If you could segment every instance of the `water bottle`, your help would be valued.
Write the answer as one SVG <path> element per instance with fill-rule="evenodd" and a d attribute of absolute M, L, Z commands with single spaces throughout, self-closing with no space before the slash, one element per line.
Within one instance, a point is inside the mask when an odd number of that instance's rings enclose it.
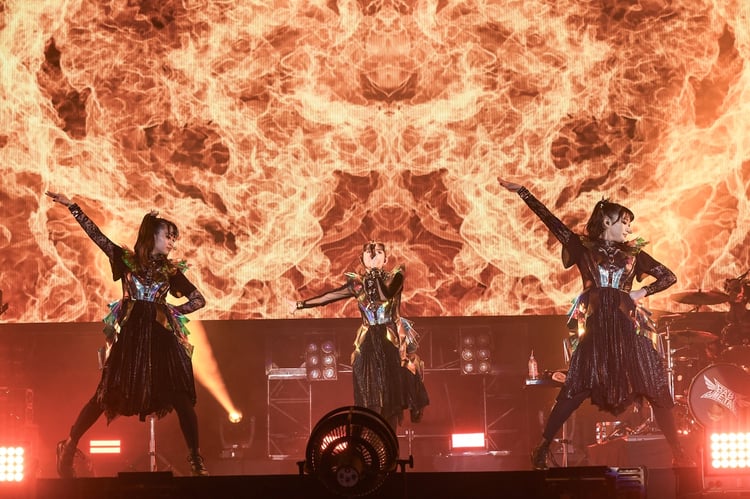
<path fill-rule="evenodd" d="M 534 358 L 533 349 L 528 362 L 528 375 L 529 379 L 537 379 L 539 375 L 538 374 L 538 365 L 536 359 Z"/>

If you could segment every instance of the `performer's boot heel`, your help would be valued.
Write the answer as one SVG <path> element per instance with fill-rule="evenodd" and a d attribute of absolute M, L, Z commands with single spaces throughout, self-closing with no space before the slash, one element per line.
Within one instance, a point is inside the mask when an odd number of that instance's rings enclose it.
<path fill-rule="evenodd" d="M 188 455 L 187 460 L 190 463 L 192 476 L 210 476 L 205 466 L 204 461 L 201 455 L 197 453 L 192 453 Z"/>
<path fill-rule="evenodd" d="M 533 469 L 538 470 L 546 470 L 549 468 L 547 462 L 549 454 L 549 450 L 550 442 L 545 439 L 532 451 L 531 457 L 532 465 Z"/>
<path fill-rule="evenodd" d="M 72 478 L 76 477 L 73 462 L 76 450 L 76 446 L 73 442 L 66 439 L 57 443 L 56 452 L 56 462 L 58 475 L 62 478 Z"/>

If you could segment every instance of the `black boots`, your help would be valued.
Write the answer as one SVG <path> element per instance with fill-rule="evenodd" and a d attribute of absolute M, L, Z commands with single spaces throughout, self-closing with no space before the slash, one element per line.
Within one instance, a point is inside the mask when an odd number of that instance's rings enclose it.
<path fill-rule="evenodd" d="M 58 442 L 56 449 L 56 462 L 58 475 L 62 478 L 75 478 L 75 472 L 73 466 L 73 462 L 76 451 L 76 444 L 66 439 Z"/>
<path fill-rule="evenodd" d="M 532 452 L 531 456 L 532 466 L 534 470 L 548 470 L 547 460 L 549 455 L 550 449 L 550 441 L 544 438 L 540 443 Z"/>
<path fill-rule="evenodd" d="M 62 478 L 74 478 L 76 475 L 73 464 L 75 455 L 78 451 L 75 443 L 66 439 L 57 443 L 56 452 L 56 462 L 58 475 Z M 191 474 L 194 476 L 208 476 L 209 474 L 205 466 L 202 456 L 197 452 L 192 452 L 188 455 L 187 460 L 190 464 L 191 468 Z"/>
<path fill-rule="evenodd" d="M 191 472 L 192 476 L 208 476 L 209 474 L 205 466 L 202 456 L 198 452 L 193 452 L 187 456 L 187 460 L 191 466 Z"/>

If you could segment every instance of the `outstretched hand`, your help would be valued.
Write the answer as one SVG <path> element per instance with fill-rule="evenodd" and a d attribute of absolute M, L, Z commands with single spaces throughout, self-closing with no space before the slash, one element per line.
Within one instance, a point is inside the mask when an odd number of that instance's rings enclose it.
<path fill-rule="evenodd" d="M 50 191 L 46 191 L 45 194 L 50 197 L 53 201 L 61 204 L 67 207 L 71 205 L 72 201 L 64 195 L 60 193 L 55 193 Z"/>
<path fill-rule="evenodd" d="M 503 187 L 512 192 L 518 192 L 522 187 L 522 185 L 507 181 L 499 177 L 498 178 L 498 183 Z"/>
<path fill-rule="evenodd" d="M 296 312 L 297 308 L 297 302 L 289 299 L 286 299 L 287 303 L 288 303 L 289 311 L 290 314 L 294 314 Z"/>

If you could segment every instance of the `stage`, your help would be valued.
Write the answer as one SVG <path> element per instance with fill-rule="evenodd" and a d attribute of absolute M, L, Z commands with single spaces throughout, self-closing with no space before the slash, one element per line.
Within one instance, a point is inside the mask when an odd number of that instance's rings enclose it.
<path fill-rule="evenodd" d="M 158 473 L 149 471 L 149 425 L 134 418 L 119 418 L 107 425 L 103 418 L 94 425 L 79 446 L 86 458 L 77 464 L 80 478 L 65 480 L 55 478 L 55 443 L 65 436 L 78 410 L 88 399 L 99 375 L 95 354 L 101 341 L 100 324 L 68 324 L 2 325 L 0 338 L 9 383 L 0 407 L 7 416 L 0 421 L 8 445 L 25 445 L 30 467 L 22 484 L 0 483 L 0 497 L 62 498 L 281 497 L 335 497 L 313 476 L 300 476 L 296 462 L 305 458 L 305 448 L 312 428 L 329 410 L 351 404 L 351 374 L 345 362 L 356 320 L 338 320 L 205 322 L 204 327 L 227 388 L 247 416 L 241 425 L 228 424 L 225 409 L 209 390 L 199 384 L 198 410 L 202 451 L 211 477 L 191 478 L 177 418 L 172 414 L 154 423 Z M 671 498 L 750 497 L 750 484 L 740 477 L 706 477 L 700 467 L 672 470 L 669 448 L 657 432 L 596 442 L 595 427 L 609 416 L 586 403 L 567 421 L 567 447 L 557 441 L 552 449 L 553 468 L 543 473 L 530 470 L 529 452 L 537 442 L 557 389 L 525 385 L 527 355 L 533 349 L 542 371 L 563 367 L 562 340 L 567 334 L 560 317 L 421 318 L 421 353 L 426 365 L 425 380 L 432 400 L 420 422 L 412 423 L 407 414 L 397 433 L 400 459 L 413 455 L 414 467 L 391 473 L 370 497 L 408 498 L 479 497 L 630 497 Z M 307 339 L 324 333 L 334 339 L 342 362 L 333 381 L 310 382 L 300 365 Z M 485 375 L 464 374 L 457 358 L 457 348 L 468 334 L 489 334 L 494 367 Z M 485 436 L 484 448 L 465 452 L 451 448 L 450 437 L 455 432 L 479 432 Z M 700 427 L 691 424 L 683 445 L 698 463 L 705 445 Z M 691 327 L 715 331 L 721 328 L 722 316 L 702 313 L 691 318 Z M 94 439 L 117 440 L 120 444 L 116 455 L 98 455 L 91 452 Z M 647 414 L 633 409 L 617 418 L 630 428 L 639 428 Z M 678 425 L 688 421 L 680 412 Z M 623 472 L 629 479 L 617 481 Z"/>
<path fill-rule="evenodd" d="M 748 497 L 750 492 L 725 489 L 703 490 L 698 469 L 642 468 L 612 468 L 600 466 L 591 467 L 553 468 L 547 471 L 459 472 L 425 473 L 421 472 L 397 471 L 387 477 L 380 487 L 362 497 L 397 499 L 402 498 L 460 498 L 465 499 L 495 497 L 527 499 L 532 498 L 582 498 L 593 499 L 610 498 L 699 499 L 715 497 L 730 498 Z M 345 497 L 325 488 L 317 478 L 307 475 L 246 475 L 198 477 L 177 477 L 168 472 L 124 473 L 114 477 L 63 479 L 41 479 L 22 485 L 6 484 L 2 497 L 52 498 L 59 499 L 119 498 L 212 498 L 320 498 Z"/>
<path fill-rule="evenodd" d="M 180 467 L 167 471 L 109 471 L 109 476 L 92 476 L 70 479 L 48 478 L 30 478 L 22 483 L 0 483 L 0 497 L 33 499 L 156 498 L 298 498 L 366 497 L 395 499 L 476 498 L 496 497 L 526 499 L 531 498 L 568 499 L 679 499 L 750 498 L 750 477 L 740 474 L 718 475 L 703 471 L 700 454 L 695 455 L 698 466 L 674 468 L 669 464 L 669 453 L 663 449 L 664 442 L 656 437 L 647 439 L 623 438 L 586 448 L 587 461 L 592 465 L 562 467 L 556 465 L 545 471 L 531 471 L 529 464 L 511 456 L 482 452 L 400 459 L 394 471 L 363 477 L 354 487 L 351 481 L 341 487 L 339 475 L 327 475 L 320 469 L 300 472 L 304 461 L 285 460 L 212 459 L 207 461 L 211 477 L 188 477 Z M 687 439 L 684 444 L 688 450 L 694 450 Z M 559 452 L 552 457 L 560 462 Z"/>

